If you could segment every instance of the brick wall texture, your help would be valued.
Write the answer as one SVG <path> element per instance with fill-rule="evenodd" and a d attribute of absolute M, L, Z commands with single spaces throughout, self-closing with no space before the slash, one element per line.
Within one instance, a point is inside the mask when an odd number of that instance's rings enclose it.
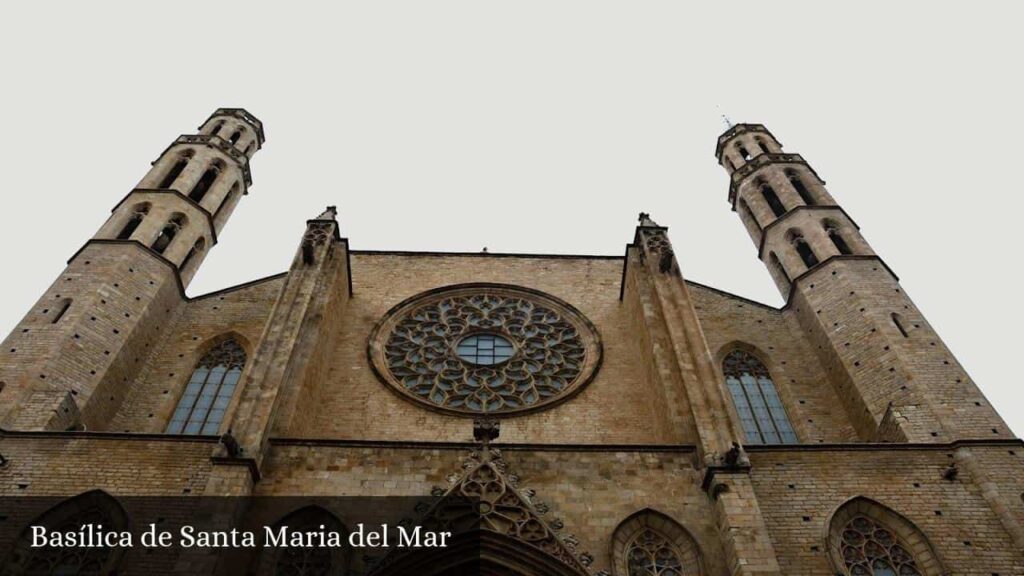
<path fill-rule="evenodd" d="M 349 252 L 329 209 L 296 242 L 296 259 L 284 274 L 206 295 L 188 298 L 183 291 L 198 264 L 186 264 L 183 244 L 159 254 L 151 247 L 160 223 L 147 222 L 128 238 L 117 238 L 131 207 L 147 201 L 158 215 L 185 205 L 194 217 L 179 242 L 212 237 L 204 209 L 219 229 L 240 198 L 228 196 L 230 182 L 218 182 L 214 195 L 193 202 L 180 193 L 154 191 L 173 162 L 164 157 L 142 181 L 147 190 L 125 200 L 4 341 L 0 354 L 0 496 L 73 496 L 97 489 L 116 497 L 161 495 L 420 496 L 451 486 L 475 449 L 473 415 L 436 411 L 397 392 L 375 372 L 367 355 L 371 332 L 401 301 L 444 287 L 468 283 L 496 283 L 539 291 L 566 302 L 592 323 L 600 337 L 603 356 L 594 377 L 575 396 L 542 410 L 502 417 L 496 447 L 522 492 L 546 504 L 544 517 L 591 573 L 630 576 L 614 563 L 634 536 L 615 531 L 646 523 L 697 552 L 686 570 L 708 576 L 849 574 L 839 551 L 837 522 L 859 514 L 889 523 L 923 575 L 1024 576 L 1024 446 L 1012 433 L 808 165 L 788 155 L 762 126 L 738 125 L 721 137 L 719 159 L 731 176 L 739 215 L 788 301 L 782 309 L 768 306 L 682 279 L 665 230 L 644 219 L 625 257 Z M 245 349 L 245 368 L 216 435 L 164 434 L 197 364 L 214 347 L 229 338 Z M 737 350 L 759 359 L 773 382 L 798 443 L 765 445 L 747 441 L 723 369 L 724 358 Z M 241 128 L 256 126 L 243 112 L 219 111 L 202 128 L 207 144 L 190 142 L 192 163 L 233 158 L 217 141 L 215 121 L 223 116 Z M 789 212 L 776 215 L 762 193 L 767 182 Z M 193 187 L 206 164 L 183 171 L 181 188 Z M 177 569 L 205 572 L 209 559 L 197 555 Z M 254 134 L 242 138 L 249 158 L 257 148 Z M 242 179 L 240 160 L 223 177 Z M 806 180 L 804 194 L 797 194 L 793 176 Z M 808 262 L 801 238 L 817 259 Z"/>

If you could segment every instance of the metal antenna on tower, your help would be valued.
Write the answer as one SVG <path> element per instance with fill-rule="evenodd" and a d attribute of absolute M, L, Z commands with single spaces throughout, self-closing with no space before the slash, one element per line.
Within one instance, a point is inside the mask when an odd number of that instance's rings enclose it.
<path fill-rule="evenodd" d="M 723 113 L 720 114 L 722 119 L 725 124 L 727 129 L 729 129 L 733 127 L 733 123 L 732 122 L 728 117 L 728 116 Z M 716 107 L 720 112 L 722 111 L 720 107 L 716 105 Z"/>

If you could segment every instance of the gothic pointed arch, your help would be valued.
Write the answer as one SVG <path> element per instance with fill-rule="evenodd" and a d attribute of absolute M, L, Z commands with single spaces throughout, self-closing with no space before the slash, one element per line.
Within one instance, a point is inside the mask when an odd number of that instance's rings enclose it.
<path fill-rule="evenodd" d="M 621 522 L 613 533 L 611 545 L 612 566 L 615 576 L 701 576 L 705 574 L 701 552 L 695 538 L 681 525 L 664 513 L 648 508 L 633 514 Z"/>
<path fill-rule="evenodd" d="M 836 508 L 827 524 L 826 539 L 830 557 L 836 574 L 851 576 L 942 576 L 947 574 L 938 555 L 923 532 L 908 519 L 879 502 L 859 495 Z"/>
<path fill-rule="evenodd" d="M 351 552 L 349 548 L 333 547 L 328 548 L 314 547 L 266 547 L 261 554 L 253 576 L 345 576 L 349 574 Z M 348 530 L 337 516 L 324 508 L 316 505 L 308 505 L 285 515 L 272 526 L 274 530 L 286 525 L 293 532 L 318 531 L 322 529 L 344 535 L 344 542 L 348 537 Z"/>
<path fill-rule="evenodd" d="M 798 442 L 798 438 L 790 420 L 779 390 L 768 367 L 767 356 L 753 346 L 739 342 L 733 342 L 721 349 L 718 357 L 726 387 L 740 422 L 747 444 L 792 444 Z"/>
<path fill-rule="evenodd" d="M 102 490 L 94 490 L 61 501 L 33 520 L 24 529 L 0 568 L 0 574 L 25 574 L 83 576 L 116 574 L 126 548 L 122 547 L 32 547 L 30 526 L 45 526 L 51 531 L 76 531 L 86 524 L 102 525 L 105 531 L 130 531 L 130 521 L 123 507 L 114 497 Z"/>
<path fill-rule="evenodd" d="M 209 341 L 202 356 L 198 359 L 166 429 L 167 434 L 194 434 L 213 435 L 218 433 L 227 411 L 241 380 L 241 375 L 246 365 L 248 357 L 246 350 L 241 343 L 242 339 L 236 333 L 229 333 Z"/>
<path fill-rule="evenodd" d="M 452 544 L 445 548 L 435 548 L 387 556 L 369 573 L 373 576 L 403 576 L 407 574 L 422 576 L 460 576 L 466 574 L 480 574 L 490 576 L 588 576 L 593 557 L 577 550 L 578 542 L 572 534 L 561 534 L 562 520 L 544 518 L 548 512 L 547 505 L 536 500 L 532 491 L 518 488 L 518 475 L 509 472 L 500 450 L 491 447 L 473 451 L 463 464 L 463 474 L 450 476 L 450 488 L 435 488 L 438 499 L 426 512 L 417 524 L 430 531 L 450 531 L 453 535 Z"/>

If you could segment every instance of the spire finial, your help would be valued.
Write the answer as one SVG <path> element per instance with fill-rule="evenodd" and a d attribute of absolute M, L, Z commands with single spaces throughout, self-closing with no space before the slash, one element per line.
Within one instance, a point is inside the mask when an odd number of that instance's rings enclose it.
<path fill-rule="evenodd" d="M 660 227 L 657 223 L 652 220 L 649 213 L 641 212 L 639 215 L 639 222 L 641 227 Z"/>
<path fill-rule="evenodd" d="M 335 220 L 337 213 L 337 207 L 332 205 L 327 207 L 315 220 Z"/>

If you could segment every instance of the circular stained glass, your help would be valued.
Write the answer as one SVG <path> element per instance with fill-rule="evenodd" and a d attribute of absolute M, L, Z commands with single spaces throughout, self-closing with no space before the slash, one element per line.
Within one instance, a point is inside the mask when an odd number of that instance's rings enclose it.
<path fill-rule="evenodd" d="M 601 345 L 596 329 L 572 306 L 551 296 L 528 289 L 496 284 L 466 284 L 428 292 L 404 301 L 389 312 L 370 335 L 368 350 L 376 374 L 403 396 L 432 408 L 464 415 L 521 413 L 538 409 L 565 399 L 581 389 L 592 377 L 600 363 Z"/>
<path fill-rule="evenodd" d="M 497 334 L 474 334 L 459 341 L 456 348 L 456 354 L 464 361 L 477 365 L 495 365 L 511 358 L 514 352 L 514 345 L 507 339 Z"/>

